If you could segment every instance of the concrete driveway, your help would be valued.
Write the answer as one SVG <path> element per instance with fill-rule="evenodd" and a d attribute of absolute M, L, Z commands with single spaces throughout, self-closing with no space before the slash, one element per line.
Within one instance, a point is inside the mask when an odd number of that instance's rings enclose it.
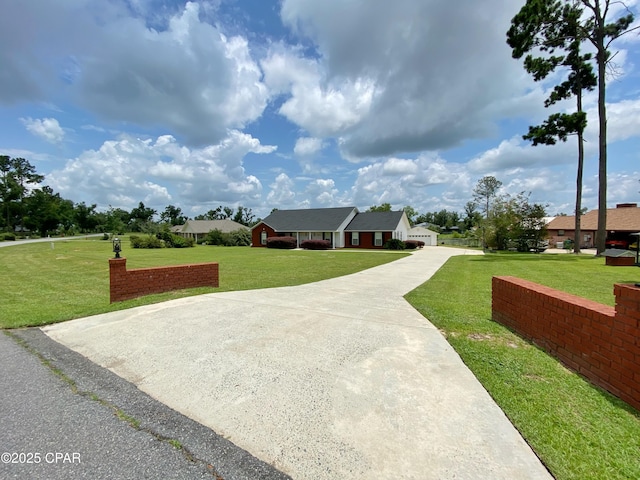
<path fill-rule="evenodd" d="M 548 479 L 552 478 L 523 439 L 435 327 L 407 303 L 402 296 L 424 282 L 451 256 L 477 252 L 433 246 L 391 263 L 351 275 L 301 286 L 203 295 L 43 327 L 45 334 L 119 375 L 159 401 L 217 432 L 253 455 L 297 479 L 353 479 L 386 478 L 429 479 Z"/>

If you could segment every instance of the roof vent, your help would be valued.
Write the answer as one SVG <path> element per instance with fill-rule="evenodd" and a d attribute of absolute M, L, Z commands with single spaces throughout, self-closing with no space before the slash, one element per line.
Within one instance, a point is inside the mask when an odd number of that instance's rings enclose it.
<path fill-rule="evenodd" d="M 621 203 L 616 205 L 616 208 L 637 208 L 637 203 Z"/>

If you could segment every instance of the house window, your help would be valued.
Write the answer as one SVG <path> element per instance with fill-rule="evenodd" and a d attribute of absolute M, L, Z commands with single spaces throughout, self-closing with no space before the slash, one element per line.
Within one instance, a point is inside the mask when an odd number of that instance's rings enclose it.
<path fill-rule="evenodd" d="M 559 231 L 558 229 L 558 234 L 559 236 L 563 236 L 565 235 L 565 231 L 561 229 Z"/>
<path fill-rule="evenodd" d="M 262 245 L 266 245 L 267 241 L 267 233 L 266 231 L 262 231 L 261 234 L 261 243 Z"/>
<path fill-rule="evenodd" d="M 382 246 L 382 232 L 375 232 L 374 237 L 374 246 Z"/>
<path fill-rule="evenodd" d="M 359 232 L 353 232 L 351 236 L 351 245 L 354 246 L 359 246 Z"/>

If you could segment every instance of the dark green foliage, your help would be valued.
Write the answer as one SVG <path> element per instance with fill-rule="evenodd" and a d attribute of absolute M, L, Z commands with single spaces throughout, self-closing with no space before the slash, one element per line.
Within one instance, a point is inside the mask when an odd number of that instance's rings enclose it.
<path fill-rule="evenodd" d="M 546 214 L 544 206 L 539 204 L 531 204 L 527 195 L 523 192 L 515 196 L 506 195 L 497 198 L 494 202 L 490 217 L 490 221 L 487 225 L 486 238 L 487 246 L 493 249 L 504 250 L 511 248 L 522 249 L 522 251 L 528 251 L 527 245 L 538 245 L 546 236 L 546 224 L 544 218 Z"/>
<path fill-rule="evenodd" d="M 587 125 L 587 119 L 585 111 L 580 111 L 572 114 L 556 113 L 551 115 L 544 121 L 542 125 L 534 126 L 530 126 L 528 134 L 523 135 L 523 139 L 531 141 L 534 146 L 541 145 L 555 145 L 558 140 L 565 142 L 570 134 L 583 132 Z"/>
<path fill-rule="evenodd" d="M 189 219 L 182 214 L 182 210 L 180 208 L 173 205 L 168 205 L 165 209 L 160 215 L 160 221 L 169 224 L 173 226 L 178 225 L 182 225 Z"/>
<path fill-rule="evenodd" d="M 288 236 L 281 237 L 271 237 L 267 238 L 267 242 L 266 244 L 267 248 L 284 249 L 295 249 L 297 246 L 297 242 L 296 238 Z"/>
<path fill-rule="evenodd" d="M 379 206 L 375 205 L 370 207 L 367 211 L 368 212 L 388 212 L 392 211 L 392 207 L 391 204 L 387 203 L 383 203 L 383 204 Z"/>
<path fill-rule="evenodd" d="M 419 215 L 415 219 L 415 223 L 419 224 L 424 223 L 429 224 L 431 228 L 437 231 L 441 229 L 448 229 L 454 227 L 464 227 L 458 212 L 448 211 L 445 208 L 439 211 L 429 212 Z"/>
<path fill-rule="evenodd" d="M 155 235 L 164 242 L 164 246 L 168 248 L 185 248 L 192 247 L 196 244 L 192 238 L 185 238 L 181 236 L 165 230 Z"/>
<path fill-rule="evenodd" d="M 165 246 L 163 241 L 154 235 L 148 235 L 142 236 L 132 235 L 130 238 L 130 243 L 132 248 L 149 249 L 162 248 Z"/>
<path fill-rule="evenodd" d="M 209 231 L 206 237 L 206 245 L 225 245 L 225 241 L 224 234 L 221 230 L 217 229 Z"/>
<path fill-rule="evenodd" d="M 249 246 L 251 243 L 251 234 L 249 230 L 245 229 L 240 229 L 230 232 L 223 232 L 218 229 L 214 229 L 207 234 L 205 240 L 208 245 L 235 246 Z"/>
<path fill-rule="evenodd" d="M 314 239 L 310 239 L 308 240 L 304 240 L 300 245 L 301 248 L 311 250 L 325 250 L 329 249 L 331 245 L 330 241 L 326 240 Z"/>
<path fill-rule="evenodd" d="M 251 236 L 251 231 L 247 229 L 239 229 L 228 233 L 234 246 L 250 246 L 252 241 Z"/>
<path fill-rule="evenodd" d="M 16 239 L 16 235 L 13 233 L 8 233 L 10 232 L 6 233 L 0 234 L 0 240 L 9 241 L 15 241 Z"/>
<path fill-rule="evenodd" d="M 390 239 L 385 243 L 383 248 L 390 250 L 404 250 L 405 248 L 405 242 L 399 239 Z"/>
<path fill-rule="evenodd" d="M 219 206 L 214 210 L 210 210 L 205 214 L 196 216 L 194 220 L 214 220 L 231 219 L 236 222 L 246 226 L 251 226 L 257 223 L 251 209 L 239 205 L 235 214 L 233 208 L 226 206 Z"/>

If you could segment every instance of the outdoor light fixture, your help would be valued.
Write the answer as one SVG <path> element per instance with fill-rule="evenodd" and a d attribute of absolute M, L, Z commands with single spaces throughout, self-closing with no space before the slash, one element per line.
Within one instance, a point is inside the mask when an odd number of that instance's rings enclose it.
<path fill-rule="evenodd" d="M 121 246 L 121 241 L 120 239 L 116 237 L 113 241 L 113 251 L 115 254 L 115 258 L 120 258 Z"/>

